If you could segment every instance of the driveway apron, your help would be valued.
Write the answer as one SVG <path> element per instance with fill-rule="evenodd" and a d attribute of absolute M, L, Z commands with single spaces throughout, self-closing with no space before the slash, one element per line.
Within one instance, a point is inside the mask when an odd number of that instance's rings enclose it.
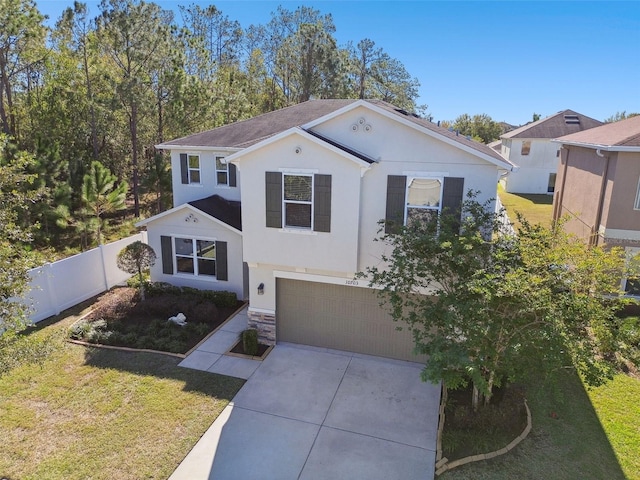
<path fill-rule="evenodd" d="M 233 400 L 169 479 L 212 479 L 221 480 L 244 479 L 336 479 L 341 478 L 374 480 L 403 479 L 433 479 L 440 390 L 439 386 L 420 381 L 421 364 L 290 344 L 278 344 L 251 376 Z"/>

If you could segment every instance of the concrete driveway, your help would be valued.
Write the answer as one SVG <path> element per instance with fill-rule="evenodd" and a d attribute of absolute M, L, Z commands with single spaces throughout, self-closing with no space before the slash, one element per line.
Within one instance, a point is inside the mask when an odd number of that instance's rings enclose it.
<path fill-rule="evenodd" d="M 439 386 L 422 382 L 419 377 L 420 364 L 290 344 L 278 344 L 251 376 L 233 400 L 170 478 L 170 480 L 226 479 L 367 479 L 433 479 L 439 397 Z"/>

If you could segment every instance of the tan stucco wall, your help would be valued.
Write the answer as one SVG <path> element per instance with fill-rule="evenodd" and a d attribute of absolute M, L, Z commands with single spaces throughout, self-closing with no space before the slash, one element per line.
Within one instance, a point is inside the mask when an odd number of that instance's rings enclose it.
<path fill-rule="evenodd" d="M 602 224 L 608 229 L 633 230 L 640 230 L 640 210 L 635 210 L 634 205 L 640 177 L 640 153 L 618 152 L 615 164 L 615 168 L 612 172 L 610 166 L 610 181 L 609 187 L 615 184 L 615 188 L 611 188 L 605 206 L 606 216 L 603 215 L 603 219 Z"/>
<path fill-rule="evenodd" d="M 554 198 L 554 219 L 569 216 L 565 229 L 569 232 L 587 240 L 595 226 L 598 209 L 598 200 L 601 190 L 602 178 L 605 167 L 605 159 L 597 156 L 596 151 L 592 149 L 573 147 L 561 149 L 561 162 L 559 166 L 556 186 L 557 192 Z"/>

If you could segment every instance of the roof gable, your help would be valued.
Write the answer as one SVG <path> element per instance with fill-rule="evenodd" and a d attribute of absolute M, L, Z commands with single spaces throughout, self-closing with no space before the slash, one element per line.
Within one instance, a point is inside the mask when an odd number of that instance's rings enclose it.
<path fill-rule="evenodd" d="M 255 151 L 264 146 L 275 143 L 283 139 L 294 135 L 298 135 L 310 141 L 330 150 L 355 163 L 362 168 L 368 169 L 371 164 L 375 163 L 375 160 L 338 143 L 330 140 L 316 133 L 305 130 L 299 127 L 295 127 L 288 130 L 238 152 L 226 158 L 227 162 L 235 163 L 243 157 Z"/>
<path fill-rule="evenodd" d="M 303 126 L 307 128 L 312 128 L 339 115 L 359 107 L 363 107 L 374 111 L 389 119 L 399 122 L 424 134 L 479 157 L 485 161 L 508 170 L 516 170 L 517 166 L 502 156 L 498 152 L 486 145 L 439 126 L 428 120 L 420 117 L 381 100 L 360 100 L 344 107 L 340 110 L 318 119 Z"/>
<path fill-rule="evenodd" d="M 540 120 L 533 122 L 501 135 L 501 138 L 507 139 L 512 138 L 531 138 L 552 139 L 561 136 L 600 126 L 604 123 L 571 110 L 564 110 Z"/>

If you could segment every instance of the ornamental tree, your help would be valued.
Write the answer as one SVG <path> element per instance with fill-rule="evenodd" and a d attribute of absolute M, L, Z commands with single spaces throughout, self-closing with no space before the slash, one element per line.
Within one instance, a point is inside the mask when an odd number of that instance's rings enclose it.
<path fill-rule="evenodd" d="M 152 247 L 140 241 L 135 241 L 124 248 L 120 251 L 117 257 L 117 266 L 122 270 L 133 275 L 137 273 L 140 286 L 140 296 L 143 301 L 145 300 L 145 295 L 143 275 L 143 271 L 154 265 L 157 257 Z"/>
<path fill-rule="evenodd" d="M 543 373 L 555 368 L 570 365 L 581 373 L 589 384 L 601 384 L 612 372 L 611 367 L 599 353 L 600 332 L 606 332 L 615 321 L 614 314 L 618 304 L 604 293 L 617 294 L 625 258 L 620 250 L 588 246 L 565 233 L 560 222 L 549 228 L 530 224 L 523 217 L 516 236 L 503 233 L 500 215 L 492 210 L 490 202 L 479 204 L 474 193 L 470 193 L 462 206 L 462 212 L 443 212 L 436 222 L 414 221 L 393 233 L 384 234 L 379 240 L 388 244 L 389 253 L 382 256 L 385 266 L 368 268 L 364 273 L 370 280 L 371 285 L 380 287 L 379 296 L 393 318 L 413 333 L 416 353 L 429 355 L 429 359 L 422 372 L 423 381 L 443 382 L 445 387 L 454 389 L 473 384 L 473 405 L 488 404 L 495 388 L 508 382 L 520 380 L 529 372 Z"/>

